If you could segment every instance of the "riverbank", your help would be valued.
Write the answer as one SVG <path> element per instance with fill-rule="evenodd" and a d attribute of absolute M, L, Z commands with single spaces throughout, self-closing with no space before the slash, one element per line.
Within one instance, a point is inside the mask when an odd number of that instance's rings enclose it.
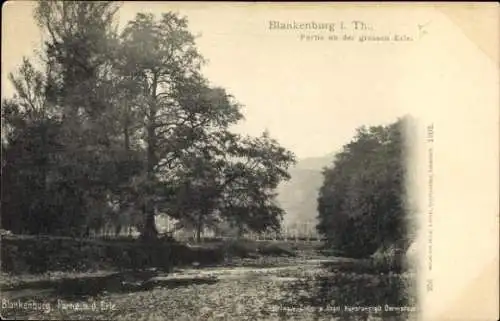
<path fill-rule="evenodd" d="M 2 289 L 2 314 L 3 318 L 32 319 L 82 320 L 311 320 L 405 320 L 408 315 L 400 311 L 385 311 L 385 303 L 390 307 L 401 307 L 401 302 L 389 301 L 398 297 L 405 281 L 414 279 L 413 274 L 383 274 L 351 268 L 355 260 L 339 258 L 306 259 L 294 257 L 277 260 L 273 266 L 258 267 L 258 262 L 254 261 L 252 267 L 248 261 L 246 265 L 178 268 L 169 273 L 159 272 L 146 279 L 133 279 L 116 272 L 97 272 L 92 274 L 52 275 L 38 280 L 25 276 L 22 281 Z M 361 311 L 358 307 L 375 307 L 370 311 Z M 376 309 L 380 304 L 381 310 Z"/>

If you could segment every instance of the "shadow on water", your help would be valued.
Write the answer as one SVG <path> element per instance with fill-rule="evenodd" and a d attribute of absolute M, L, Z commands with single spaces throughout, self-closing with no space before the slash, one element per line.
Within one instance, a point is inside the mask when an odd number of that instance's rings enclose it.
<path fill-rule="evenodd" d="M 309 318 L 313 320 L 390 320 L 399 321 L 408 320 L 416 316 L 415 312 L 404 311 L 405 308 L 415 309 L 416 305 L 412 290 L 414 285 L 415 277 L 401 271 L 394 271 L 376 268 L 362 261 L 357 262 L 345 262 L 323 265 L 319 274 L 284 284 L 282 289 L 285 296 L 274 304 L 284 310 L 279 312 L 284 321 L 295 313 L 290 311 L 307 311 L 311 313 Z"/>
<path fill-rule="evenodd" d="M 12 297 L 17 299 L 41 296 L 45 298 L 54 298 L 68 300 L 78 300 L 87 297 L 91 297 L 106 293 L 130 293 L 151 290 L 158 287 L 171 288 L 181 287 L 200 284 L 212 284 L 218 282 L 217 279 L 205 277 L 194 277 L 178 279 L 173 278 L 169 279 L 155 279 L 156 273 L 132 272 L 121 272 L 103 276 L 93 276 L 77 278 L 66 278 L 55 280 L 45 280 L 22 283 L 13 287 L 1 289 L 3 296 Z"/>

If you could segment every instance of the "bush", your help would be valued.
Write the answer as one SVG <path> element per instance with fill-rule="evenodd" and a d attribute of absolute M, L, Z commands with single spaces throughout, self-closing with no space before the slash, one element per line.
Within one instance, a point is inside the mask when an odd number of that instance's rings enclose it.
<path fill-rule="evenodd" d="M 270 243 L 263 246 L 259 251 L 260 255 L 273 256 L 295 256 L 295 253 L 291 250 L 293 249 L 287 249 L 286 247 L 275 244 Z"/>
<path fill-rule="evenodd" d="M 127 269 L 140 269 L 154 267 L 168 271 L 177 259 L 180 263 L 186 263 L 186 252 L 190 252 L 189 248 L 169 240 L 161 240 L 146 242 L 135 240 L 100 240 L 78 239 L 44 236 L 15 236 L 11 237 L 2 237 L 1 246 L 1 265 L 2 271 L 16 274 L 29 273 L 43 273 L 49 271 L 74 271 L 83 272 L 102 269 L 120 270 Z"/>
<path fill-rule="evenodd" d="M 212 265 L 220 263 L 232 258 L 255 258 L 259 256 L 295 256 L 294 250 L 285 244 L 277 244 L 273 242 L 256 242 L 244 239 L 190 246 L 179 243 L 170 238 L 162 238 L 154 240 L 146 240 L 125 238 L 103 239 L 78 239 L 66 237 L 40 236 L 3 236 L 1 240 L 1 271 L 15 274 L 32 273 L 44 273 L 48 271 L 75 272 L 84 272 L 100 270 L 139 270 L 153 267 L 167 272 L 174 266 L 186 266 L 196 262 L 201 265 Z"/>
<path fill-rule="evenodd" d="M 393 245 L 386 247 L 383 246 L 376 251 L 371 257 L 371 263 L 375 268 L 380 270 L 395 271 L 402 271 L 405 267 L 404 265 L 405 261 L 405 257 L 404 252 L 400 249 Z"/>
<path fill-rule="evenodd" d="M 229 258 L 236 257 L 244 258 L 248 258 L 255 257 L 258 249 L 256 242 L 252 242 L 247 240 L 241 239 L 233 240 L 228 242 L 224 243 L 221 249 L 224 255 Z"/>

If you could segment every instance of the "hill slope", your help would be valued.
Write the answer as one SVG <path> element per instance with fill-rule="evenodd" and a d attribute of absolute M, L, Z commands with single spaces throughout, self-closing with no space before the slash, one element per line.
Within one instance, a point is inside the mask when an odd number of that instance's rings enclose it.
<path fill-rule="evenodd" d="M 322 157 L 299 159 L 296 165 L 290 169 L 291 180 L 280 185 L 278 189 L 278 201 L 286 212 L 284 219 L 284 225 L 287 226 L 304 223 L 308 221 L 316 224 L 317 210 L 317 202 L 318 192 L 323 182 L 322 169 L 333 161 L 333 154 Z"/>

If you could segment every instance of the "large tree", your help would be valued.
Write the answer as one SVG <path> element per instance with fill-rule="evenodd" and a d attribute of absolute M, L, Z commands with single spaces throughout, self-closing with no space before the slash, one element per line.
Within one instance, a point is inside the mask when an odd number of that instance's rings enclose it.
<path fill-rule="evenodd" d="M 56 229 L 65 234 L 83 233 L 94 215 L 98 215 L 107 201 L 109 195 L 122 176 L 117 175 L 120 168 L 117 164 L 121 156 L 117 148 L 118 140 L 115 131 L 115 107 L 111 98 L 109 81 L 112 62 L 113 29 L 112 20 L 118 6 L 110 2 L 66 2 L 40 1 L 35 11 L 35 18 L 47 36 L 40 58 L 46 67 L 43 89 L 33 96 L 50 108 L 50 114 L 45 114 L 59 125 L 51 146 L 45 146 L 53 165 L 49 172 L 45 171 L 45 187 L 48 197 L 45 201 L 48 209 L 36 211 L 44 214 L 49 222 L 55 222 L 54 217 L 63 217 L 60 226 Z"/>
<path fill-rule="evenodd" d="M 185 221 L 196 228 L 197 239 L 200 240 L 200 232 L 204 226 L 212 226 L 222 220 L 238 229 L 240 237 L 244 231 L 263 231 L 267 229 L 279 230 L 284 212 L 277 203 L 275 190 L 280 181 L 289 179 L 288 167 L 296 161 L 294 155 L 282 147 L 265 132 L 260 138 L 244 137 L 226 132 L 218 132 L 219 139 L 213 138 L 220 144 L 212 144 L 210 149 L 202 148 L 197 154 L 193 154 L 184 168 L 187 171 L 179 175 L 180 182 L 173 211 L 181 221 Z"/>
<path fill-rule="evenodd" d="M 284 211 L 278 204 L 276 198 L 276 189 L 281 181 L 291 179 L 287 169 L 296 162 L 294 154 L 279 145 L 277 141 L 271 138 L 267 130 L 259 137 L 242 137 L 236 142 L 235 146 L 229 149 L 234 161 L 230 164 L 225 172 L 226 176 L 221 193 L 221 208 L 222 214 L 233 226 L 238 228 L 239 235 L 246 231 L 261 232 L 270 229 L 279 232 Z"/>
<path fill-rule="evenodd" d="M 121 35 L 122 46 L 121 61 L 122 74 L 127 76 L 128 84 L 135 89 L 136 97 L 134 109 L 138 110 L 140 114 L 139 125 L 138 129 L 142 135 L 141 141 L 146 150 L 145 157 L 145 167 L 137 188 L 141 190 L 140 202 L 145 220 L 143 235 L 147 237 L 156 237 L 157 233 L 155 225 L 155 204 L 164 201 L 168 196 L 157 193 L 159 186 L 159 179 L 158 175 L 164 166 L 169 166 L 177 156 L 176 152 L 184 147 L 179 145 L 179 131 L 184 130 L 183 124 L 190 122 L 194 128 L 198 126 L 196 114 L 201 114 L 193 108 L 182 103 L 182 88 L 185 83 L 195 83 L 202 80 L 199 74 L 199 68 L 202 60 L 195 47 L 194 38 L 187 29 L 187 20 L 172 13 L 163 14 L 158 21 L 153 14 L 139 14 L 126 26 Z M 196 91 L 186 93 L 195 95 Z"/>
<path fill-rule="evenodd" d="M 408 119 L 404 118 L 393 124 L 386 126 L 361 127 L 352 141 L 344 146 L 343 150 L 337 155 L 331 167 L 324 170 L 324 183 L 320 190 L 318 201 L 319 222 L 318 229 L 327 239 L 330 246 L 343 252 L 347 255 L 358 256 L 370 255 L 380 247 L 389 244 L 406 244 L 409 238 L 408 225 L 412 212 L 408 205 L 408 197 L 405 183 L 407 150 L 405 144 L 406 127 Z"/>
<path fill-rule="evenodd" d="M 150 236 L 156 235 L 154 223 L 155 209 L 165 209 L 182 221 L 196 228 L 198 239 L 203 226 L 214 221 L 214 213 L 227 204 L 228 189 L 238 190 L 235 184 L 246 176 L 246 190 L 250 193 L 252 184 L 261 184 L 259 197 L 267 201 L 273 197 L 269 192 L 264 198 L 264 189 L 275 188 L 274 182 L 286 177 L 286 170 L 292 156 L 267 137 L 253 141 L 249 138 L 243 139 L 229 131 L 230 127 L 243 118 L 239 104 L 224 89 L 211 87 L 199 71 L 203 60 L 195 47 L 194 36 L 188 31 L 186 19 L 167 12 L 157 19 L 152 15 L 138 14 L 135 20 L 131 21 L 122 33 L 124 62 L 123 67 L 134 87 L 141 89 L 137 106 L 144 117 L 141 121 L 144 145 L 146 149 L 146 165 L 141 188 L 143 192 L 143 208 L 146 221 L 144 233 Z M 260 204 L 262 214 L 265 201 L 255 197 L 253 204 L 246 204 L 247 208 Z M 280 212 L 274 208 L 266 213 L 274 217 Z M 220 218 L 231 219 L 226 208 Z M 234 162 L 236 158 L 244 159 L 245 163 Z M 232 192 L 231 197 L 235 198 L 236 192 Z M 232 170 L 241 172 L 228 174 Z M 233 203 L 234 213 L 238 211 Z M 260 181 L 250 179 L 260 177 Z M 255 168 L 249 169 L 250 164 Z"/>
<path fill-rule="evenodd" d="M 58 221 L 58 217 L 51 217 L 49 197 L 49 190 L 50 174 L 55 162 L 51 157 L 58 147 L 58 136 L 61 124 L 52 116 L 52 111 L 45 98 L 45 92 L 46 80 L 43 73 L 35 68 L 28 59 L 23 59 L 23 63 L 16 73 L 11 73 L 9 77 L 17 92 L 12 99 L 3 99 L 2 105 L 2 186 L 7 187 L 2 189 L 2 226 L 18 233 L 23 232 L 36 232 L 40 231 L 49 232 Z"/>
<path fill-rule="evenodd" d="M 16 98 L 2 102 L 3 133 L 8 133 L 2 144 L 2 180 L 10 184 L 15 192 L 2 193 L 2 210 L 9 208 L 12 215 L 1 222 L 21 233 L 26 226 L 31 226 L 29 233 L 39 232 L 77 234 L 97 230 L 114 222 L 118 231 L 123 222 L 135 222 L 145 237 L 156 237 L 155 214 L 162 211 L 194 226 L 198 230 L 216 220 L 226 220 L 243 229 L 277 228 L 282 211 L 275 203 L 273 192 L 280 180 L 288 178 L 287 170 L 294 156 L 266 134 L 258 138 L 244 137 L 230 132 L 230 126 L 243 119 L 239 104 L 222 88 L 212 87 L 199 71 L 203 59 L 196 49 L 194 36 L 188 31 L 186 19 L 173 13 L 162 14 L 158 19 L 150 14 L 138 14 L 119 34 L 112 21 L 119 6 L 113 2 L 62 2 L 40 1 L 34 16 L 48 37 L 41 51 L 42 71 L 38 71 L 27 61 L 12 79 L 18 93 Z"/>

